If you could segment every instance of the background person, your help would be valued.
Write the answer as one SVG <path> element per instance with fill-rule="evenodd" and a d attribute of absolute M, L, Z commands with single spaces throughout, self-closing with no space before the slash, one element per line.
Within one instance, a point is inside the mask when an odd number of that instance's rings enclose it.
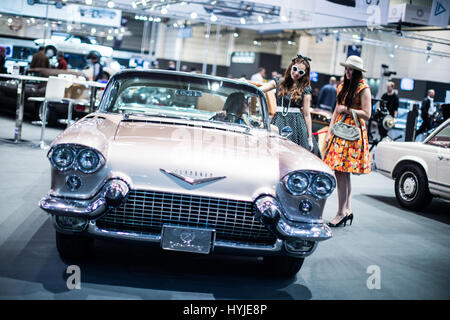
<path fill-rule="evenodd" d="M 312 124 L 310 112 L 311 102 L 312 99 L 311 94 L 312 90 L 310 84 L 310 58 L 299 55 L 293 59 L 286 70 L 283 79 L 272 80 L 260 87 L 263 92 L 267 92 L 276 88 L 277 111 L 272 119 L 272 124 L 278 127 L 280 132 L 284 127 L 290 126 L 294 132 L 287 138 L 320 157 L 320 153 L 316 139 L 312 136 Z"/>
<path fill-rule="evenodd" d="M 45 48 L 44 46 L 40 46 L 38 52 L 33 55 L 32 60 L 30 64 L 30 69 L 37 68 L 50 68 L 50 64 L 49 59 L 46 55 L 45 52 Z"/>
<path fill-rule="evenodd" d="M 359 140 L 355 141 L 350 141 L 334 136 L 329 129 L 326 137 L 327 145 L 325 152 L 324 161 L 335 173 L 337 182 L 338 200 L 338 208 L 337 215 L 327 224 L 332 227 L 336 227 L 346 223 L 348 220 L 353 221 L 353 214 L 351 208 L 351 188 L 350 173 L 359 174 L 365 174 L 370 173 L 370 161 L 369 146 L 366 126 L 364 121 L 370 119 L 372 109 L 370 88 L 364 78 L 362 72 L 366 72 L 363 66 L 363 60 L 357 56 L 349 56 L 345 63 L 340 63 L 345 69 L 345 75 L 344 84 L 338 86 L 337 104 L 330 123 L 330 127 L 346 115 L 345 123 L 355 126 L 355 121 L 352 115 L 352 110 L 354 110 L 360 124 L 361 136 Z"/>
<path fill-rule="evenodd" d="M 421 113 L 422 121 L 423 121 L 417 133 L 418 136 L 421 132 L 422 133 L 426 134 L 432 127 L 433 115 L 436 110 L 436 108 L 434 104 L 434 99 L 435 93 L 434 89 L 430 89 L 427 93 L 427 97 L 422 101 L 421 108 Z"/>
<path fill-rule="evenodd" d="M 251 76 L 251 81 L 257 82 L 259 83 L 263 83 L 264 81 L 266 69 L 261 67 L 257 69 L 259 71 Z"/>
<path fill-rule="evenodd" d="M 64 57 L 64 53 L 60 51 L 58 51 L 57 54 L 58 64 L 57 69 L 66 70 L 67 70 L 68 67 L 67 62 Z"/>
<path fill-rule="evenodd" d="M 97 81 L 102 79 L 103 77 L 103 68 L 100 62 L 100 55 L 95 52 L 93 52 L 89 54 L 88 57 L 91 61 L 93 68 L 93 73 L 91 79 L 93 81 Z"/>
<path fill-rule="evenodd" d="M 382 95 L 381 100 L 387 101 L 385 103 L 390 115 L 395 118 L 397 117 L 397 113 L 399 104 L 399 99 L 397 95 L 394 90 L 395 86 L 395 82 L 389 81 L 386 88 L 387 92 Z M 384 127 L 382 121 L 381 121 L 379 122 L 378 123 L 378 128 L 380 136 L 380 139 L 387 136 L 387 131 Z"/>
<path fill-rule="evenodd" d="M 5 66 L 6 59 L 5 55 L 6 53 L 6 49 L 4 47 L 0 47 L 0 74 L 6 74 L 7 72 L 7 70 Z"/>
<path fill-rule="evenodd" d="M 325 85 L 320 89 L 318 97 L 318 107 L 324 109 L 326 109 L 332 112 L 334 111 L 336 104 L 336 98 L 337 94 L 336 83 L 337 82 L 336 78 L 332 76 L 329 80 L 329 83 Z"/>

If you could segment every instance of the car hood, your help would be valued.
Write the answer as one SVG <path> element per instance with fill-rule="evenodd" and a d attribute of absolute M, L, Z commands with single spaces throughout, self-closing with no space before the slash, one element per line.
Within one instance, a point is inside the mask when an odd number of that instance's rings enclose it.
<path fill-rule="evenodd" d="M 206 126 L 192 123 L 188 121 L 175 123 L 170 121 L 122 121 L 122 116 L 100 115 L 89 116 L 72 126 L 56 139 L 54 143 L 76 143 L 90 146 L 100 151 L 106 159 L 110 177 L 120 177 L 129 183 L 132 189 L 189 194 L 248 201 L 252 201 L 261 194 L 274 194 L 281 178 L 288 173 L 295 170 L 311 170 L 322 171 L 333 174 L 331 170 L 316 156 L 288 140 L 264 130 L 253 130 L 246 132 L 232 126 L 221 125 L 214 127 L 208 122 Z M 214 178 L 219 179 L 193 185 L 180 178 L 185 177 L 196 180 Z"/>

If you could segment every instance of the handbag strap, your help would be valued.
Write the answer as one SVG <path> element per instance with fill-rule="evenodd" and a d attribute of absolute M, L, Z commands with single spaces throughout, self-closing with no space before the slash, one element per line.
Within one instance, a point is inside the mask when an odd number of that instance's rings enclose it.
<path fill-rule="evenodd" d="M 355 122 L 357 128 L 360 128 L 360 123 L 358 117 L 357 117 L 354 109 L 352 109 L 352 115 Z M 348 114 L 344 114 L 338 122 L 344 122 L 345 118 L 346 120 L 347 115 Z"/>

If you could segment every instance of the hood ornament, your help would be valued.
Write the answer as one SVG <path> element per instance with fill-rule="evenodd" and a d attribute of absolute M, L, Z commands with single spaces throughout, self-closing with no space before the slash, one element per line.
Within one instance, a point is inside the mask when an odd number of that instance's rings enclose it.
<path fill-rule="evenodd" d="M 160 171 L 179 179 L 192 185 L 197 185 L 209 182 L 220 180 L 226 178 L 226 176 L 214 177 L 195 178 L 185 175 L 171 171 L 167 170 L 161 168 Z"/>

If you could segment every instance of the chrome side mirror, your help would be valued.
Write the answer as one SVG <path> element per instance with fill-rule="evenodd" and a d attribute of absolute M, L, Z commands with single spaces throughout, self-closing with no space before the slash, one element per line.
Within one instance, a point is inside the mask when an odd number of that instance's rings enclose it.
<path fill-rule="evenodd" d="M 285 138 L 288 138 L 291 134 L 292 136 L 293 131 L 291 127 L 289 126 L 285 126 L 287 127 L 282 128 L 280 135 Z"/>

